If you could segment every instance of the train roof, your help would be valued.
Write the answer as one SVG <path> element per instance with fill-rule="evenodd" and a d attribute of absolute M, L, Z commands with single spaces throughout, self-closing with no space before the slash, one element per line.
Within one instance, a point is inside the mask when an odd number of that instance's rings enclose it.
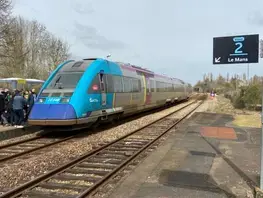
<path fill-rule="evenodd" d="M 162 77 L 167 79 L 179 81 L 184 84 L 185 82 L 177 78 L 167 76 L 158 74 L 152 71 L 145 68 L 143 68 L 139 66 L 131 65 L 130 63 L 116 62 L 117 63 L 124 66 L 128 67 L 132 67 L 133 68 L 137 71 L 139 71 L 150 74 L 156 76 Z"/>
<path fill-rule="evenodd" d="M 171 77 L 164 75 L 158 74 L 146 68 L 141 67 L 139 66 L 133 65 L 129 63 L 122 62 L 116 61 L 111 61 L 114 62 L 120 65 L 125 67 L 129 67 L 137 71 L 148 74 L 153 75 L 157 77 L 160 77 L 165 78 L 171 80 L 179 81 L 184 84 L 187 82 L 184 82 L 184 81 L 177 78 Z M 107 60 L 103 58 L 84 58 L 86 59 L 82 59 L 82 61 L 90 61 L 94 60 L 94 61 L 98 59 Z M 79 60 L 75 60 L 73 61 L 80 62 L 80 60 L 78 61 Z"/>

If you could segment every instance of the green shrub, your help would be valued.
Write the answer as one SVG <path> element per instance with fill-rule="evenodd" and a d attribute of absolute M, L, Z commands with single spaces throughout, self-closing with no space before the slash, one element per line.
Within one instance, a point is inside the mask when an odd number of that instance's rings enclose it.
<path fill-rule="evenodd" d="M 242 96 L 235 96 L 237 97 L 233 97 L 231 103 L 232 101 L 233 106 L 238 109 L 242 109 L 245 108 L 245 104 L 244 100 Z"/>
<path fill-rule="evenodd" d="M 243 95 L 244 101 L 247 105 L 247 106 L 251 106 L 255 107 L 259 104 L 261 104 L 261 86 L 259 84 L 256 84 L 248 86 L 246 90 L 244 92 L 244 97 Z"/>
<path fill-rule="evenodd" d="M 228 98 L 229 98 L 234 107 L 239 109 L 246 108 L 244 107 L 251 109 L 251 108 L 255 110 L 256 109 L 258 104 L 261 104 L 261 86 L 258 84 L 252 84 L 254 85 L 245 86 L 241 87 L 240 91 L 233 94 L 234 95 L 228 94 L 226 92 L 225 97 Z"/>

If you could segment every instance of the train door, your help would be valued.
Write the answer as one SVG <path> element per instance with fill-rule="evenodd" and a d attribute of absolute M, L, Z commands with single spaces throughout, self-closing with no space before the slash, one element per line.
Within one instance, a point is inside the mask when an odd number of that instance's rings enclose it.
<path fill-rule="evenodd" d="M 146 77 L 145 76 L 146 84 L 146 104 L 151 104 L 151 96 L 152 98 L 151 94 L 151 90 L 150 79 Z"/>
<path fill-rule="evenodd" d="M 100 91 L 101 89 L 101 103 L 102 107 L 106 106 L 107 102 L 106 89 L 105 77 L 103 73 L 99 73 Z"/>

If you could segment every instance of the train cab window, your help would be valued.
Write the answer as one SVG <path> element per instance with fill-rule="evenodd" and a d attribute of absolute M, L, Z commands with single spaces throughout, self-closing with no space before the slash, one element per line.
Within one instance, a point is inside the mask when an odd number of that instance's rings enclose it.
<path fill-rule="evenodd" d="M 72 68 L 75 67 L 80 67 L 82 65 L 83 61 L 79 61 L 75 63 L 74 63 L 72 67 Z"/>
<path fill-rule="evenodd" d="M 47 89 L 59 89 L 74 88 L 76 87 L 83 74 L 83 72 L 60 72 L 62 73 L 57 73 L 55 77 L 52 80 L 47 87 Z"/>

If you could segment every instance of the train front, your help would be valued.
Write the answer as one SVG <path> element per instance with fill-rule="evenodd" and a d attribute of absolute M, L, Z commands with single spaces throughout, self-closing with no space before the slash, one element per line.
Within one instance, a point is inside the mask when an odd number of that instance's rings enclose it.
<path fill-rule="evenodd" d="M 63 71 L 59 71 L 49 78 L 43 87 L 33 107 L 29 117 L 28 121 L 30 125 L 41 126 L 71 126 L 77 124 L 77 115 L 73 105 L 72 105 L 70 101 L 75 89 L 83 74 L 83 72 L 67 71 L 69 72 Z"/>

